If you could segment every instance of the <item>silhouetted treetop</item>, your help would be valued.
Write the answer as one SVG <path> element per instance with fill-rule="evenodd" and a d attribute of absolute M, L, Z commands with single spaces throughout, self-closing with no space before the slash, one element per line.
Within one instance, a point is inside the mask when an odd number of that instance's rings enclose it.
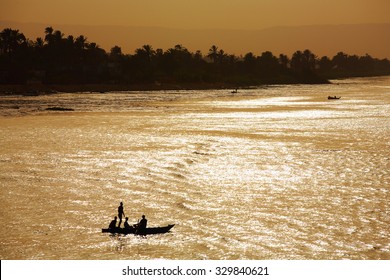
<path fill-rule="evenodd" d="M 0 33 L 0 83 L 68 83 L 98 83 L 127 84 L 150 83 L 154 84 L 167 83 L 223 83 L 235 86 L 253 85 L 268 83 L 318 83 L 325 82 L 330 78 L 357 76 L 390 75 L 390 63 L 388 59 L 376 59 L 367 54 L 363 56 L 351 55 L 339 52 L 332 58 L 325 56 L 319 58 L 310 50 L 298 50 L 292 54 L 291 58 L 284 54 L 275 55 L 270 51 L 265 51 L 259 55 L 249 52 L 242 57 L 227 53 L 222 49 L 213 44 L 205 56 L 198 49 L 194 54 L 180 43 L 166 50 L 159 48 L 155 49 L 150 45 L 146 44 L 136 49 L 133 54 L 124 54 L 119 46 L 112 47 L 109 53 L 99 47 L 97 43 L 91 42 L 83 35 L 76 36 L 66 35 L 50 26 L 44 29 L 44 37 L 39 37 L 34 41 L 29 40 L 18 30 L 6 28 Z"/>

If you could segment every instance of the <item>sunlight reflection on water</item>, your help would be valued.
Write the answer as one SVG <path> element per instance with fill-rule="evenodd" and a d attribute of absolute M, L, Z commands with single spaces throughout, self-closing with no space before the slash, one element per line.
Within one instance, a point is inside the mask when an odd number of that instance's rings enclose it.
<path fill-rule="evenodd" d="M 57 95 L 62 105 L 78 109 L 73 113 L 48 113 L 26 105 L 29 101 L 39 102 L 31 97 L 24 104 L 22 117 L 4 105 L 0 122 L 0 171 L 2 220 L 0 257 L 6 259 L 258 259 L 389 259 L 390 245 L 388 241 L 390 209 L 388 204 L 390 180 L 389 175 L 390 102 L 387 87 L 389 78 L 370 84 L 363 80 L 330 85 L 285 86 L 243 90 L 236 96 L 224 91 L 175 92 L 173 96 L 166 92 L 141 93 L 71 94 Z M 126 214 L 134 224 L 144 213 L 153 227 L 176 223 L 171 233 L 143 238 L 136 236 L 110 236 L 100 232 L 112 218 L 120 201 L 124 202 Z M 53 102 L 53 96 L 41 96 L 42 106 Z M 327 95 L 342 95 L 336 102 L 326 100 Z M 27 229 L 20 226 L 21 221 L 28 221 Z"/>

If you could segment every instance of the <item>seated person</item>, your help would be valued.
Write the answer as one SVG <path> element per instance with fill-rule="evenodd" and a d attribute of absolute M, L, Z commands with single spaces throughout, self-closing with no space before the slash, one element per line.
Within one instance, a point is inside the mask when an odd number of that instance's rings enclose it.
<path fill-rule="evenodd" d="M 145 232 L 147 224 L 147 218 L 146 220 L 145 215 L 142 215 L 142 218 L 138 224 L 137 229 L 137 234 L 145 234 Z"/>
<path fill-rule="evenodd" d="M 129 229 L 132 228 L 128 223 L 128 217 L 125 218 L 124 227 L 125 229 Z"/>
<path fill-rule="evenodd" d="M 116 215 L 114 219 L 114 220 L 111 221 L 109 225 L 109 229 L 115 229 L 116 227 L 117 219 Z"/>

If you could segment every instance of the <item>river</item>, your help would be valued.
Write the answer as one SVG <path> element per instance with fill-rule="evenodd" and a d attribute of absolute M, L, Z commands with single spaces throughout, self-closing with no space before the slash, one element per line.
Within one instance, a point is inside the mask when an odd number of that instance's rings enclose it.
<path fill-rule="evenodd" d="M 281 259 L 285 260 L 316 259 L 390 259 L 390 77 L 339 80 L 327 85 L 288 85 L 243 89 L 234 94 L 227 90 L 84 93 L 61 93 L 37 96 L 0 96 L 0 259 L 147 259 Z M 135 223 L 144 214 L 148 220 L 148 227 L 176 224 L 170 233 L 153 236 L 113 236 L 100 231 L 114 218 L 121 200 L 130 222 Z M 54 106 L 75 110 L 58 112 L 45 110 Z M 338 100 L 327 100 L 328 95 L 342 97 Z"/>

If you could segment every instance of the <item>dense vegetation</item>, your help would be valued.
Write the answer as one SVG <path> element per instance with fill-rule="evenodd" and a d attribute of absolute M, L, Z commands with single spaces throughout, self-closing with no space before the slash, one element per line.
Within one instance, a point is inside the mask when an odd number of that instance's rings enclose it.
<path fill-rule="evenodd" d="M 361 76 L 386 75 L 390 74 L 390 61 L 386 59 L 377 59 L 368 55 L 362 56 L 350 55 L 340 52 L 332 58 L 326 56 L 319 58 L 309 50 L 295 52 L 291 58 L 283 54 L 276 56 L 271 52 L 264 52 L 260 55 L 256 55 L 250 52 L 242 56 L 231 55 L 216 46 L 212 46 L 207 54 L 203 55 L 199 50 L 193 53 L 181 45 L 177 45 L 167 50 L 154 49 L 149 44 L 135 50 L 135 54 L 123 54 L 120 47 L 114 46 L 108 53 L 93 42 L 88 42 L 86 37 L 82 35 L 77 37 L 70 35 L 66 37 L 62 32 L 47 26 L 44 38 L 38 38 L 34 41 L 28 40 L 19 30 L 5 29 L 0 33 L 0 84 L 21 84 L 32 83 L 55 84 L 136 84 L 191 83 L 222 83 L 234 86 L 254 85 L 268 83 L 320 83 L 325 82 L 330 78 Z"/>

